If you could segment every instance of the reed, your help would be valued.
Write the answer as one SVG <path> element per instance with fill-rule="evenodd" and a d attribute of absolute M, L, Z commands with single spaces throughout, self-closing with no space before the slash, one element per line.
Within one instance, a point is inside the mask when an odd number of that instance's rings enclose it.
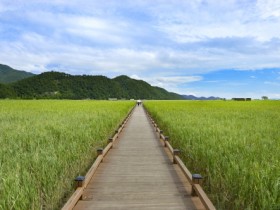
<path fill-rule="evenodd" d="M 49 209 L 59 209 L 68 197 L 73 191 L 73 179 L 78 175 L 84 175 L 96 157 L 96 148 L 102 147 L 107 143 L 107 139 L 113 134 L 118 125 L 126 116 L 134 104 L 128 101 L 77 101 L 63 100 L 65 101 L 47 100 L 28 101 L 20 100 L 0 100 L 0 201 L 0 209 L 28 210 Z"/>
<path fill-rule="evenodd" d="M 146 101 L 145 106 L 159 125 L 169 137 L 173 147 L 181 149 L 181 157 L 189 169 L 194 173 L 200 173 L 205 177 L 203 186 L 210 198 L 218 209 L 230 210 L 239 210 L 280 209 L 280 101 L 257 101 L 245 102 L 223 101 Z"/>

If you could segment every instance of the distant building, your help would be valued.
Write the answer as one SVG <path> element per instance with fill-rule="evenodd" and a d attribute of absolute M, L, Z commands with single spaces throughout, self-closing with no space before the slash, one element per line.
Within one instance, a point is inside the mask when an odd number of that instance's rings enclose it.
<path fill-rule="evenodd" d="M 251 101 L 253 99 L 249 98 L 232 98 L 232 100 L 237 101 Z"/>

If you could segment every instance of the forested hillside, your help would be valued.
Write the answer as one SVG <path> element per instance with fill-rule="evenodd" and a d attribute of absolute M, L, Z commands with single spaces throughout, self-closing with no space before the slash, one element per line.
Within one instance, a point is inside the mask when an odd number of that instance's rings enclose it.
<path fill-rule="evenodd" d="M 0 64 L 0 83 L 9 83 L 13 82 L 26 78 L 33 76 L 34 76 L 34 74 L 27 72 L 23 71 L 19 71 L 12 68 L 6 65 Z"/>
<path fill-rule="evenodd" d="M 91 76 L 85 75 L 79 76 L 75 76 L 63 73 L 55 72 L 45 72 L 45 73 L 21 80 L 17 82 L 9 84 L 5 84 L 0 85 L 0 98 L 13 98 L 34 99 L 32 98 L 41 99 L 47 98 L 56 99 L 105 99 L 112 98 L 139 99 L 137 98 L 146 99 L 183 99 L 180 95 L 168 92 L 162 88 L 154 87 L 144 81 L 132 79 L 126 76 L 120 76 L 113 79 L 110 79 L 104 76 Z"/>

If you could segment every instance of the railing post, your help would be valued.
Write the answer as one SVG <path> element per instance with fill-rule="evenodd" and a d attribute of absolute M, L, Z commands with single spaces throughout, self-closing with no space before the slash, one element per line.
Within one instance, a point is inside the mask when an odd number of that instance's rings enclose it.
<path fill-rule="evenodd" d="M 99 156 L 103 154 L 103 148 L 98 148 L 97 151 L 97 156 Z M 102 163 L 103 161 L 103 157 L 101 161 Z"/>
<path fill-rule="evenodd" d="M 175 156 L 178 156 L 180 154 L 180 150 L 178 149 L 174 149 L 173 152 L 173 164 L 176 164 L 176 161 Z"/>
<path fill-rule="evenodd" d="M 169 141 L 169 136 L 165 136 L 164 141 L 164 147 L 168 146 L 167 145 L 167 141 Z"/>
<path fill-rule="evenodd" d="M 97 154 L 98 156 L 103 154 L 103 148 L 98 148 L 97 150 Z"/>
<path fill-rule="evenodd" d="M 83 187 L 85 177 L 83 176 L 77 176 L 75 179 L 76 185 L 76 189 L 79 187 Z"/>
<path fill-rule="evenodd" d="M 161 139 L 161 134 L 163 134 L 163 130 L 159 130 L 159 139 Z"/>
<path fill-rule="evenodd" d="M 108 141 L 108 143 L 112 143 L 112 148 L 113 146 L 113 138 L 109 138 Z"/>
<path fill-rule="evenodd" d="M 108 143 L 113 143 L 113 138 L 109 138 L 108 141 Z"/>
<path fill-rule="evenodd" d="M 197 194 L 194 188 L 194 184 L 200 184 L 201 186 L 203 177 L 199 174 L 192 174 L 192 191 L 191 195 L 193 196 L 197 196 Z"/>
<path fill-rule="evenodd" d="M 76 185 L 76 189 L 80 187 L 83 187 L 85 178 L 84 176 L 77 176 L 75 179 Z M 82 200 L 83 200 L 83 193 L 79 199 Z"/>

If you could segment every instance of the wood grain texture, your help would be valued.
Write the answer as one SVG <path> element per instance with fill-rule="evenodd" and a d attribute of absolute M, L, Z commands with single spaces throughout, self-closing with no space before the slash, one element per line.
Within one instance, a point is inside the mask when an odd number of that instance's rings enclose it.
<path fill-rule="evenodd" d="M 163 147 L 155 130 L 144 111 L 143 107 L 140 106 L 135 108 L 134 112 L 121 133 L 114 143 L 114 147 L 110 150 L 99 166 L 93 177 L 84 191 L 83 200 L 80 200 L 74 208 L 76 210 L 83 210 L 96 209 L 101 210 L 122 209 L 139 210 L 144 209 L 151 210 L 164 209 L 168 210 L 174 209 L 183 210 L 205 209 L 203 205 L 198 197 L 191 197 L 191 185 L 186 178 L 179 167 L 172 164 L 172 155 L 166 153 L 168 149 Z"/>

